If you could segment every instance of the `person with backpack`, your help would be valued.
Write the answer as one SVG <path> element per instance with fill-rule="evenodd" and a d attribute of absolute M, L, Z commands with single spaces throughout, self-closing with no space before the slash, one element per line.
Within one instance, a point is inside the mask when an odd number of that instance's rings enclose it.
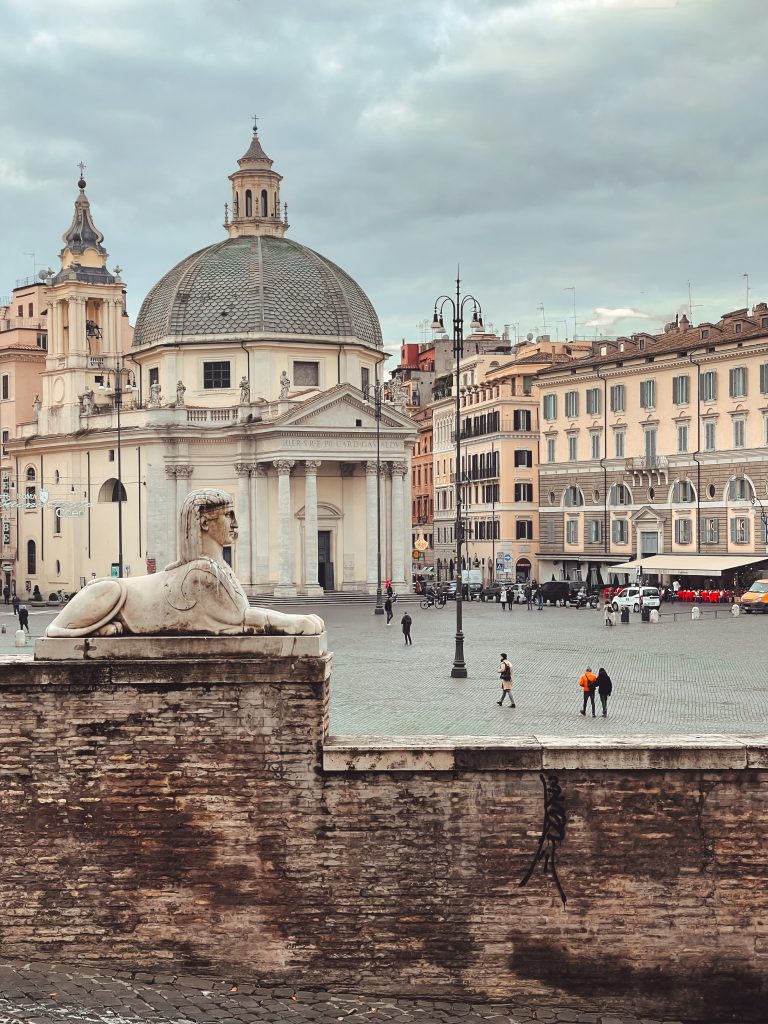
<path fill-rule="evenodd" d="M 498 706 L 503 706 L 504 697 L 508 695 L 511 708 L 516 707 L 512 694 L 512 669 L 506 653 L 501 653 L 501 659 L 499 667 L 499 674 L 502 690 L 501 699 L 497 701 Z"/>
<path fill-rule="evenodd" d="M 597 677 L 588 665 L 586 670 L 579 680 L 579 684 L 583 691 L 583 706 L 580 712 L 581 715 L 586 716 L 587 701 L 591 701 L 592 712 L 592 716 L 595 717 L 595 693 L 597 682 Z"/>
<path fill-rule="evenodd" d="M 607 717 L 607 708 L 608 698 L 612 693 L 612 682 L 608 674 L 605 669 L 601 667 L 597 676 L 596 685 L 602 709 L 602 716 Z"/>
<path fill-rule="evenodd" d="M 401 619 L 402 633 L 403 631 L 405 645 L 412 645 L 412 641 L 410 632 L 412 623 L 412 619 L 406 610 Z"/>

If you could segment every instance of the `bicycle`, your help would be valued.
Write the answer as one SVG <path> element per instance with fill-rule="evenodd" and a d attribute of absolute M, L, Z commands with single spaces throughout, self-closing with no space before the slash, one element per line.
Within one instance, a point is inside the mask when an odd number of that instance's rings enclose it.
<path fill-rule="evenodd" d="M 425 610 L 432 607 L 441 608 L 445 608 L 447 601 L 446 596 L 443 595 L 432 598 L 424 598 L 420 603 L 420 607 Z"/>

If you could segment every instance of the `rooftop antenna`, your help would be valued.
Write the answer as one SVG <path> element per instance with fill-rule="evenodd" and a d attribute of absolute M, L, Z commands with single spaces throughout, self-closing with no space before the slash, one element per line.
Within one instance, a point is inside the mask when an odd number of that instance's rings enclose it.
<path fill-rule="evenodd" d="M 23 254 L 32 258 L 33 266 L 33 278 L 35 278 L 37 274 L 36 254 L 33 250 L 32 252 L 24 252 Z"/>
<path fill-rule="evenodd" d="M 562 290 L 568 290 L 572 292 L 573 298 L 573 315 L 574 323 L 573 340 L 576 340 L 576 326 L 577 322 L 576 303 L 576 286 L 567 286 Z"/>
<path fill-rule="evenodd" d="M 746 305 L 748 311 L 749 309 L 750 295 L 749 274 L 750 273 L 746 272 L 741 276 L 746 279 Z"/>
<path fill-rule="evenodd" d="M 542 334 L 546 334 L 547 330 L 545 314 L 545 308 L 543 302 L 537 305 L 537 309 L 541 311 L 542 317 L 542 321 L 543 325 Z"/>
<path fill-rule="evenodd" d="M 704 304 L 696 304 L 692 303 L 691 283 L 689 279 L 687 283 L 688 287 L 689 309 L 689 319 L 692 325 L 693 321 L 693 308 L 699 308 Z"/>

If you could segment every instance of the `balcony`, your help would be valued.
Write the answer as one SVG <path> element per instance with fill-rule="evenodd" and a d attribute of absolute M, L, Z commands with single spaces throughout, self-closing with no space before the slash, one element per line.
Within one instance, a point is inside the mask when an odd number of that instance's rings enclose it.
<path fill-rule="evenodd" d="M 668 473 L 668 457 L 661 455 L 644 455 L 644 456 L 629 458 L 625 460 L 625 473 L 635 476 L 640 476 L 647 475 L 652 479 L 667 481 Z"/>
<path fill-rule="evenodd" d="M 39 331 L 43 330 L 47 331 L 47 320 L 44 318 L 20 318 L 7 318 L 0 320 L 0 332 L 5 332 L 18 329 L 33 330 Z"/>

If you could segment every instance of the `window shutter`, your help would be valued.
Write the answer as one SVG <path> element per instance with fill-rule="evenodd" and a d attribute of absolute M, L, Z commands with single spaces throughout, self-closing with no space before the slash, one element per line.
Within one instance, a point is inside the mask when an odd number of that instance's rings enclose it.
<path fill-rule="evenodd" d="M 760 391 L 762 395 L 768 393 L 768 362 L 760 365 Z"/>
<path fill-rule="evenodd" d="M 646 382 L 640 382 L 640 404 L 641 408 L 647 408 L 646 389 Z"/>

